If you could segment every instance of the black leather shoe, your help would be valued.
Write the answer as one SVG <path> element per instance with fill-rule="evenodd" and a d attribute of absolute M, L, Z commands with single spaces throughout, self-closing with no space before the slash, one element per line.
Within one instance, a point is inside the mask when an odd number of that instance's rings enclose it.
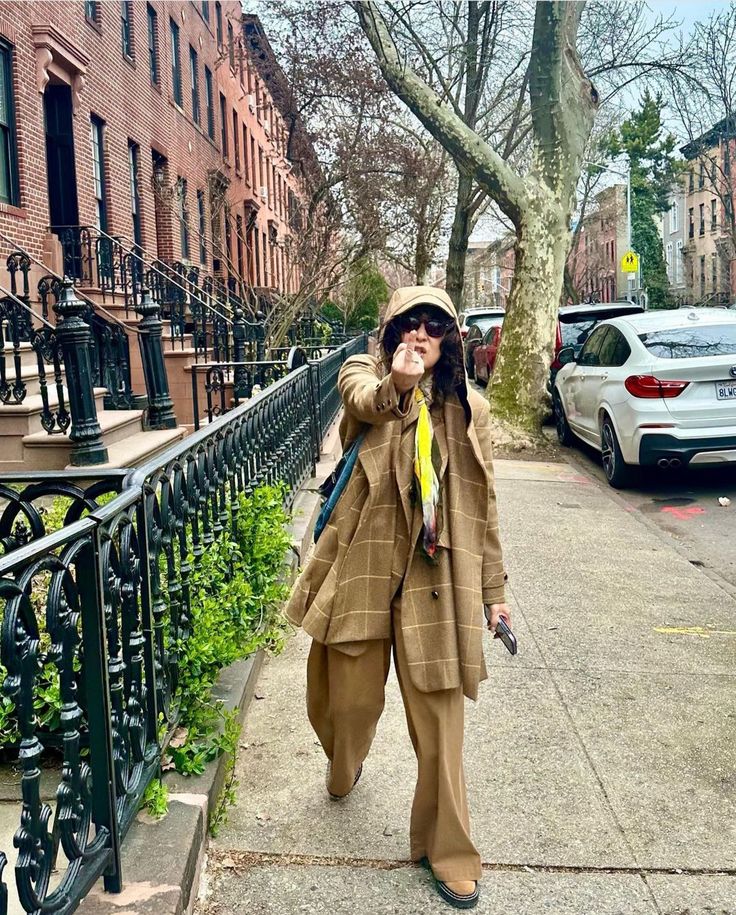
<path fill-rule="evenodd" d="M 349 795 L 361 777 L 363 766 L 361 763 L 356 773 L 352 787 L 348 793 L 344 795 L 336 795 L 329 791 L 329 786 L 328 789 L 328 793 L 331 799 L 335 801 L 341 800 Z M 331 772 L 331 763 L 329 760 L 327 764 L 326 780 L 327 786 L 329 783 Z"/>

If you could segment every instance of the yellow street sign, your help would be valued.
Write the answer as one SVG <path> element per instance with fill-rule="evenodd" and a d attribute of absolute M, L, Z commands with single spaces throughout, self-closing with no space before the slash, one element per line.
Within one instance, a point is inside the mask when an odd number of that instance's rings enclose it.
<path fill-rule="evenodd" d="M 629 251 L 625 253 L 621 261 L 621 270 L 625 273 L 634 273 L 638 272 L 639 261 L 638 256 L 634 251 L 629 250 Z"/>

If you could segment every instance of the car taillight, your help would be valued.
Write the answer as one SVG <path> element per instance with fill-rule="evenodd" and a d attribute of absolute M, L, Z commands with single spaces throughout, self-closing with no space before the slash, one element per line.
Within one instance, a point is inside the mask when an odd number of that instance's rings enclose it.
<path fill-rule="evenodd" d="M 556 335 L 554 355 L 553 360 L 551 365 L 551 369 L 557 371 L 562 367 L 557 357 L 558 354 L 562 346 L 562 340 L 560 324 L 558 320 L 556 327 Z"/>
<path fill-rule="evenodd" d="M 464 341 L 467 336 L 468 332 L 468 328 L 461 328 L 461 336 Z"/>
<path fill-rule="evenodd" d="M 674 398 L 683 392 L 689 384 L 689 381 L 661 380 L 651 375 L 632 375 L 625 380 L 625 388 L 633 396 L 641 398 Z"/>

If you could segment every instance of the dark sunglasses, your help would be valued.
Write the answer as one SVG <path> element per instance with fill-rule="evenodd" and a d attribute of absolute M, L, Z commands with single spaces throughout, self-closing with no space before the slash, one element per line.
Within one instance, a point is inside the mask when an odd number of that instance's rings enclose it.
<path fill-rule="evenodd" d="M 447 318 L 435 317 L 422 313 L 411 313 L 400 315 L 396 320 L 399 327 L 404 334 L 413 331 L 418 331 L 423 323 L 428 336 L 435 338 L 440 338 L 446 335 L 453 325 L 453 322 Z"/>

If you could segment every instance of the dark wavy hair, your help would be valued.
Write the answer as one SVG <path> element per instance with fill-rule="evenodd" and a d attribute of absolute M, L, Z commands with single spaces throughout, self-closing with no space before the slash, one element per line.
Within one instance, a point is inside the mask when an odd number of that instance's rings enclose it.
<path fill-rule="evenodd" d="M 441 405 L 449 394 L 455 393 L 458 386 L 465 384 L 464 354 L 462 341 L 457 323 L 453 322 L 452 326 L 443 338 L 440 345 L 440 358 L 434 369 L 433 376 L 433 396 L 435 404 Z M 383 326 L 380 343 L 382 364 L 386 374 L 390 372 L 394 354 L 401 341 L 402 333 L 397 318 Z M 423 305 L 421 303 L 403 314 L 419 310 L 448 317 L 445 311 L 431 304 Z"/>

